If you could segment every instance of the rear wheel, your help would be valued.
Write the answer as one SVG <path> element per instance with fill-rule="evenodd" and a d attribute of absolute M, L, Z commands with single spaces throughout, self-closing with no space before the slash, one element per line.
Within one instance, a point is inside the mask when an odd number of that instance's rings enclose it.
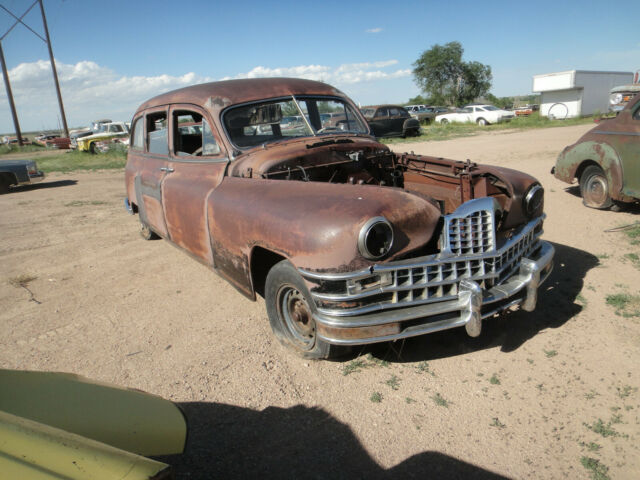
<path fill-rule="evenodd" d="M 580 189 L 584 205 L 588 207 L 599 209 L 606 209 L 611 207 L 613 203 L 610 197 L 610 189 L 608 181 L 602 169 L 596 165 L 590 165 L 585 169 L 580 178 Z"/>
<path fill-rule="evenodd" d="M 443 119 L 439 122 L 443 125 L 445 125 L 449 123 L 450 122 L 446 119 Z"/>
<path fill-rule="evenodd" d="M 337 356 L 346 353 L 346 349 L 328 343 L 318 338 L 313 314 L 315 310 L 312 299 L 304 282 L 293 265 L 286 259 L 276 264 L 269 272 L 266 279 L 265 292 L 265 299 L 267 311 L 271 327 L 275 335 L 283 345 L 293 350 L 299 355 L 305 358 L 324 359 Z"/>
<path fill-rule="evenodd" d="M 153 240 L 161 238 L 154 232 L 151 229 L 148 225 L 141 220 L 140 221 L 140 233 L 143 239 L 148 240 Z"/>
<path fill-rule="evenodd" d="M 485 126 L 489 123 L 484 118 L 480 118 L 478 119 L 477 120 L 477 124 L 480 126 Z"/>

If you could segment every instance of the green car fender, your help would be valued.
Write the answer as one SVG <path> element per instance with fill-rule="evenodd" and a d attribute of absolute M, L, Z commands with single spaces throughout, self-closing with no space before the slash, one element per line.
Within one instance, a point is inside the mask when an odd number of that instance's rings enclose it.
<path fill-rule="evenodd" d="M 610 145 L 604 142 L 592 141 L 583 141 L 567 147 L 561 152 L 557 159 L 553 172 L 554 176 L 560 180 L 569 183 L 573 183 L 574 178 L 580 180 L 580 177 L 585 168 L 590 165 L 598 165 L 603 171 L 608 181 L 611 196 L 616 199 L 623 196 L 622 191 L 623 182 L 622 165 L 617 151 Z"/>

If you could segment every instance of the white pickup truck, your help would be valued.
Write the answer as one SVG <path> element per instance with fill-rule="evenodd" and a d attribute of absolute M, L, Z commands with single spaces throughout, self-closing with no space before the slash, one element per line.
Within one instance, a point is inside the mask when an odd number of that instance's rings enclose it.
<path fill-rule="evenodd" d="M 98 129 L 94 134 L 77 139 L 77 150 L 90 152 L 92 153 L 96 153 L 96 142 L 108 140 L 119 137 L 127 137 L 129 134 L 129 126 L 124 122 L 111 122 L 109 123 L 101 124 Z"/>

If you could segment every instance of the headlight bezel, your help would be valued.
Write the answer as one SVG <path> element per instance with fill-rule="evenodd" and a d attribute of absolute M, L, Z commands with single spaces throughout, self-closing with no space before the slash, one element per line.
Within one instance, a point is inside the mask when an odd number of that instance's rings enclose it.
<path fill-rule="evenodd" d="M 392 249 L 394 238 L 394 233 L 392 225 L 385 217 L 378 216 L 370 219 L 361 227 L 358 238 L 358 248 L 362 256 L 370 260 L 378 260 L 384 258 Z M 376 246 L 371 244 L 375 242 L 379 243 L 381 241 L 371 235 L 379 236 L 384 233 L 384 238 L 381 244 Z M 374 252 L 378 249 L 378 253 Z"/>
<path fill-rule="evenodd" d="M 612 93 L 610 96 L 610 104 L 612 105 L 616 105 L 621 103 L 623 99 L 623 97 L 622 93 Z"/>
<path fill-rule="evenodd" d="M 544 189 L 541 184 L 537 183 L 533 183 L 528 189 L 526 193 L 523 197 L 522 203 L 522 207 L 524 212 L 528 218 L 533 218 L 537 212 L 543 204 L 544 200 Z"/>

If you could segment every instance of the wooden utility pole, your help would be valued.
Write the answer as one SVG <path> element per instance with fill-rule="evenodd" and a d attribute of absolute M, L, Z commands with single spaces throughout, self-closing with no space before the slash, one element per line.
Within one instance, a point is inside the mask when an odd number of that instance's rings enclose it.
<path fill-rule="evenodd" d="M 69 132 L 66 119 L 62 98 L 57 74 L 57 71 L 53 54 L 45 13 L 43 5 L 42 0 L 39 0 L 43 23 L 50 59 L 57 95 L 59 105 L 61 114 L 62 121 L 66 137 L 69 138 Z"/>
<path fill-rule="evenodd" d="M 0 40 L 0 62 L 2 65 L 2 69 L 5 88 L 6 89 L 15 129 L 16 135 L 18 141 L 18 145 L 22 146 L 23 143 L 19 123 L 11 89 L 3 51 L 2 47 L 2 43 Z"/>
<path fill-rule="evenodd" d="M 0 58 L 2 65 L 4 80 L 11 109 L 19 145 L 23 144 L 14 102 L 9 82 L 8 73 L 4 57 L 1 46 L 1 43 L 4 39 L 13 29 L 16 25 L 21 24 L 46 43 L 48 48 L 57 96 L 63 125 L 66 137 L 69 137 L 69 133 L 59 84 L 58 77 L 49 34 L 42 0 L 35 0 L 27 10 L 19 18 L 1 4 L 0 8 L 17 20 L 0 39 Z M 39 3 L 46 38 L 44 38 L 33 29 L 23 22 L 23 19 L 36 3 Z"/>

